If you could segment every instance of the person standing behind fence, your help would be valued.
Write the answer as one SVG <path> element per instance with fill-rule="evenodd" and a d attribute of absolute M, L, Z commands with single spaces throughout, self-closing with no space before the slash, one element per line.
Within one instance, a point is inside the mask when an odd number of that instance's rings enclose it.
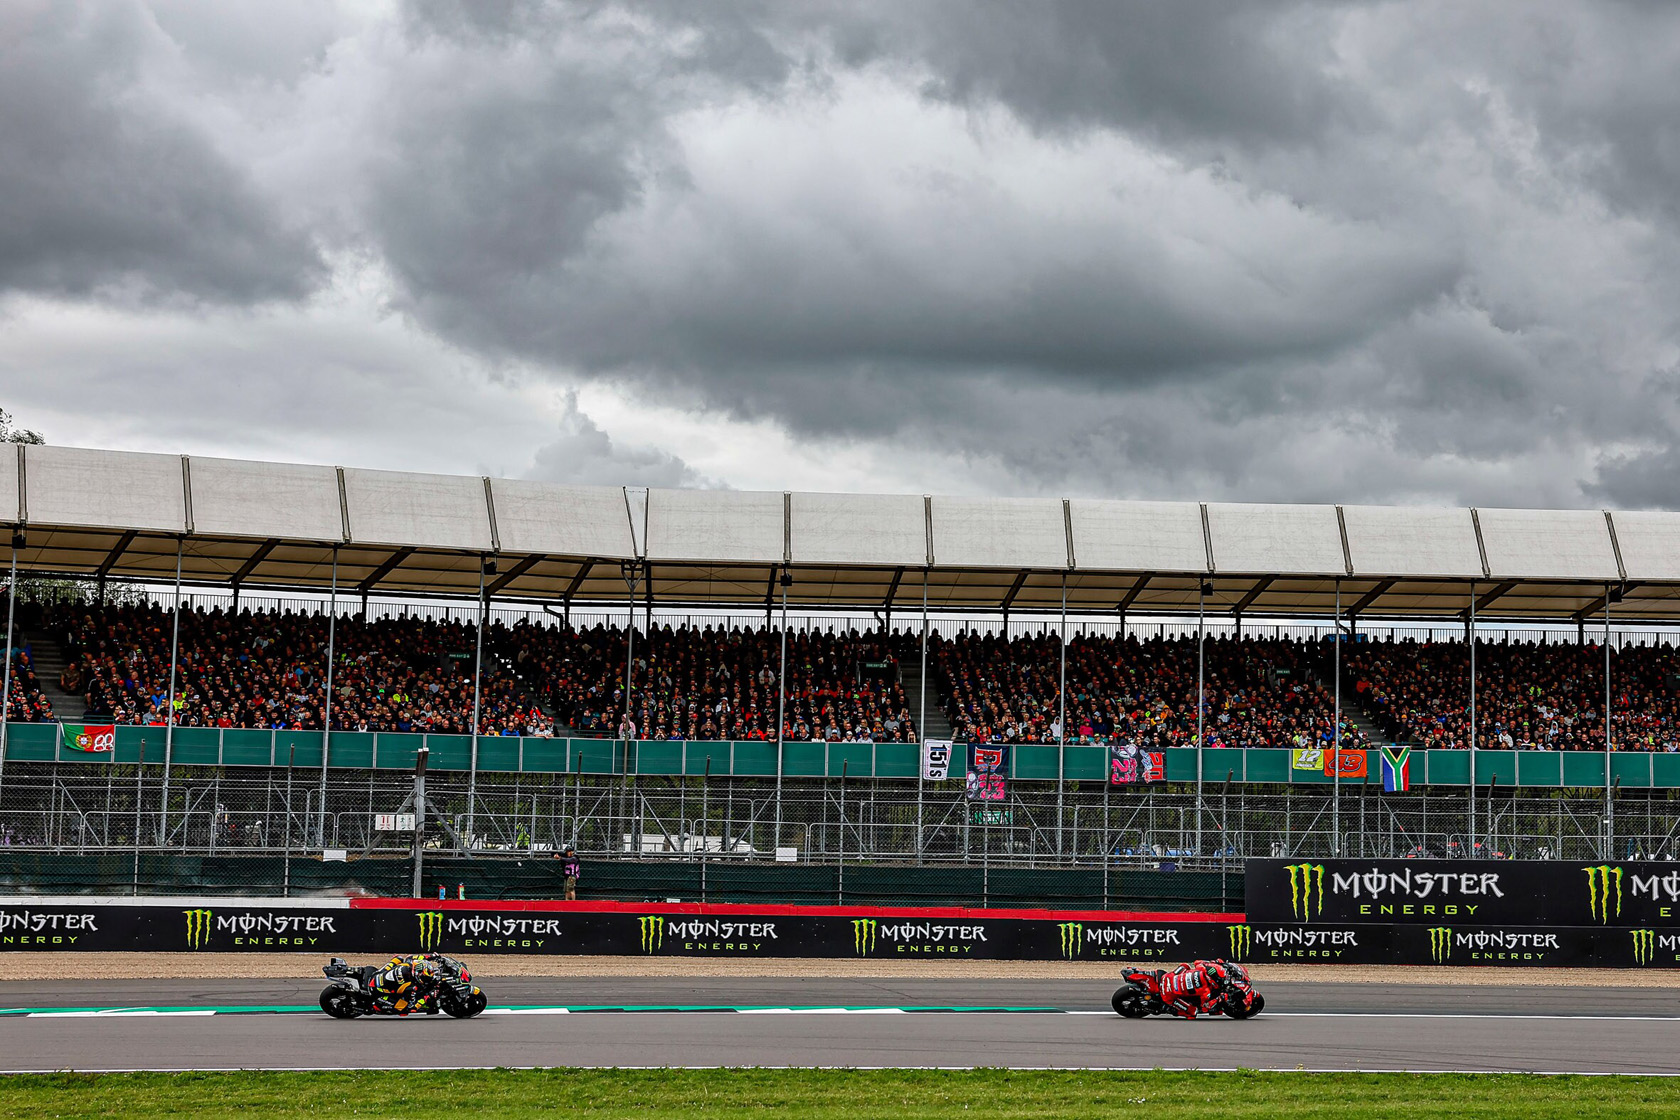
<path fill-rule="evenodd" d="M 564 900 L 575 901 L 577 897 L 577 887 L 581 874 L 581 864 L 574 848 L 569 845 L 557 858 L 563 860 L 561 871 L 564 882 Z"/>

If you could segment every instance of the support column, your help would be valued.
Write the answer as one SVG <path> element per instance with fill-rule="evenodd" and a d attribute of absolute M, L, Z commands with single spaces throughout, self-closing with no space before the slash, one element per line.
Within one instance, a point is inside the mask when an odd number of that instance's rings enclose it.
<path fill-rule="evenodd" d="M 495 562 L 481 557 L 478 596 L 478 613 L 475 652 L 468 800 L 466 819 L 466 839 L 468 851 L 473 850 L 476 803 L 476 781 L 479 750 L 483 635 L 488 596 L 485 590 L 485 577 L 495 571 Z"/>
<path fill-rule="evenodd" d="M 1202 826 L 1204 714 L 1205 704 L 1205 599 L 1210 587 L 1209 582 L 1204 578 L 1198 583 L 1198 647 L 1196 713 L 1196 787 L 1195 840 L 1196 854 L 1200 857 L 1202 849 Z"/>
<path fill-rule="evenodd" d="M 1610 617 L 1611 589 L 1607 583 L 1605 593 L 1603 640 L 1605 669 L 1604 790 L 1605 817 L 1604 822 L 1604 850 L 1600 857 L 1605 860 L 1611 860 L 1614 847 L 1614 813 L 1611 758 L 1613 747 L 1612 735 Z"/>
<path fill-rule="evenodd" d="M 1067 654 L 1067 572 L 1063 571 L 1061 583 L 1061 607 L 1059 637 L 1060 653 L 1058 743 L 1056 850 L 1058 856 L 1064 855 L 1063 828 L 1065 777 L 1065 753 L 1067 734 L 1068 706 L 1066 702 Z"/>
<path fill-rule="evenodd" d="M 1342 643 L 1342 634 L 1340 616 L 1340 579 L 1335 582 L 1335 602 L 1333 618 L 1333 690 L 1334 698 L 1332 738 L 1331 736 L 1333 787 L 1332 810 L 1332 856 L 1340 856 L 1339 801 L 1340 752 L 1342 743 L 1340 690 L 1340 651 Z"/>
<path fill-rule="evenodd" d="M 916 855 L 919 866 L 924 855 L 924 801 L 926 742 L 926 707 L 928 662 L 927 658 L 929 630 L 928 609 L 928 584 L 930 569 L 924 567 L 922 604 L 920 693 L 917 729 L 918 733 L 919 754 L 917 767 Z"/>
<path fill-rule="evenodd" d="M 5 756 L 8 745 L 10 684 L 12 673 L 13 643 L 13 628 L 17 590 L 17 553 L 22 533 L 15 533 L 12 537 L 5 640 L 5 660 L 3 677 L 0 681 L 0 791 L 3 791 L 3 780 Z"/>
<path fill-rule="evenodd" d="M 634 664 L 635 600 L 638 572 L 636 564 L 631 562 L 625 569 L 628 592 L 627 602 L 626 661 L 623 695 L 623 714 L 620 724 L 623 746 L 623 765 L 619 793 L 619 810 L 614 819 L 614 833 L 618 832 L 627 816 L 627 797 L 630 769 L 631 736 L 628 732 L 633 723 L 633 686 Z M 640 837 L 635 840 L 635 848 L 640 849 Z"/>
<path fill-rule="evenodd" d="M 1467 858 L 1474 858 L 1476 854 L 1477 818 L 1476 788 L 1477 784 L 1476 752 L 1477 746 L 1477 683 L 1476 679 L 1475 598 L 1476 585 L 1472 580 L 1466 622 L 1466 631 L 1469 654 L 1469 723 L 1468 736 L 1469 758 L 1469 828 Z"/>
<path fill-rule="evenodd" d="M 783 821 L 783 768 L 785 737 L 786 670 L 787 640 L 787 599 L 788 589 L 791 584 L 791 575 L 784 569 L 779 579 L 781 591 L 780 650 L 778 672 L 777 746 L 775 800 L 775 830 L 772 842 L 772 855 L 773 859 L 781 837 Z"/>
<path fill-rule="evenodd" d="M 339 550 L 335 545 L 332 554 L 331 580 L 329 598 L 329 617 L 325 690 L 321 767 L 317 827 L 317 843 L 323 850 L 326 845 L 325 834 L 328 773 L 332 716 L 332 692 L 334 679 L 337 569 Z"/>
<path fill-rule="evenodd" d="M 184 545 L 184 538 L 178 538 L 170 660 L 169 684 L 167 696 L 165 755 L 159 816 L 158 843 L 161 847 L 166 836 L 173 734 L 176 718 L 176 688 L 182 560 Z"/>

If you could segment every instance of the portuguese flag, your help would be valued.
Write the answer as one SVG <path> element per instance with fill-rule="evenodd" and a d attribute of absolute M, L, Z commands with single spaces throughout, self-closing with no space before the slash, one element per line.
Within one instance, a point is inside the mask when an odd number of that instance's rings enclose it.
<path fill-rule="evenodd" d="M 114 725 L 81 725 L 61 724 L 62 741 L 66 748 L 90 753 L 102 753 L 114 751 L 115 729 Z"/>

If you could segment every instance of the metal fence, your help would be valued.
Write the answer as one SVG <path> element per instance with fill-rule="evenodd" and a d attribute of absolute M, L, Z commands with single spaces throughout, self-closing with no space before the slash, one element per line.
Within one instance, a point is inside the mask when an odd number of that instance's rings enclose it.
<path fill-rule="evenodd" d="M 1072 783 L 1059 798 L 1054 788 L 1014 785 L 1005 801 L 977 806 L 947 786 L 918 796 L 901 782 L 785 780 L 780 795 L 771 780 L 481 774 L 470 797 L 466 775 L 428 778 L 421 859 L 542 860 L 572 844 L 590 861 L 689 867 L 705 894 L 705 866 L 837 868 L 836 900 L 844 900 L 847 875 L 868 874 L 875 890 L 892 892 L 891 868 L 903 869 L 905 896 L 918 894 L 911 872 L 932 867 L 973 873 L 970 904 L 986 900 L 991 872 L 1101 872 L 1086 888 L 1090 904 L 1113 902 L 1109 872 L 1166 870 L 1220 875 L 1220 898 L 1248 856 L 1299 856 L 1673 859 L 1680 855 L 1680 800 L 1664 790 L 1620 791 L 1612 802 L 1567 791 L 1341 792 L 1305 786 L 1270 790 L 1234 783 L 1208 785 L 1199 808 L 1192 787 L 1169 785 L 1121 790 L 1090 783 Z M 36 764 L 8 767 L 0 812 L 0 869 L 6 893 L 195 893 L 192 869 L 223 857 L 256 857 L 247 888 L 289 894 L 305 865 L 310 882 L 321 880 L 323 863 L 408 859 L 414 833 L 380 830 L 413 809 L 411 774 L 358 771 L 332 774 L 322 803 L 316 771 L 265 769 L 176 768 L 166 789 L 159 767 L 107 766 L 94 775 L 79 767 Z M 407 872 L 359 887 L 379 893 L 407 893 Z M 81 868 L 97 866 L 99 883 L 80 882 Z"/>

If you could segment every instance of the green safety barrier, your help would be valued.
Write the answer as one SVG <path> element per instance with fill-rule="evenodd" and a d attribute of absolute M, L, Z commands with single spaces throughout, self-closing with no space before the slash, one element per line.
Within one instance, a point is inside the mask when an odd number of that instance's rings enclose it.
<path fill-rule="evenodd" d="M 488 772 L 606 775 L 775 777 L 778 745 L 761 741 L 638 741 L 482 736 L 477 741 L 476 769 Z M 319 731 L 175 728 L 169 761 L 179 765 L 320 768 L 323 735 Z M 474 769 L 473 738 L 465 735 L 332 732 L 328 764 L 331 768 L 411 770 L 420 747 L 428 747 L 430 770 L 462 771 Z M 788 778 L 877 778 L 915 781 L 920 769 L 917 743 L 783 743 L 780 773 Z M 1475 783 L 1505 788 L 1604 788 L 1604 752 L 1475 751 Z M 89 753 L 64 746 L 56 724 L 13 724 L 7 729 L 6 761 L 100 764 L 161 764 L 165 761 L 166 731 L 161 727 L 117 726 L 113 752 Z M 1333 780 L 1319 769 L 1296 769 L 1291 749 L 1208 749 L 1200 753 L 1202 781 L 1329 786 Z M 1060 757 L 1068 781 L 1102 782 L 1106 775 L 1108 747 L 1085 745 L 1017 744 L 1010 749 L 1010 777 L 1020 781 L 1056 781 Z M 1610 781 L 1625 788 L 1680 788 L 1680 754 L 1612 751 Z M 1470 781 L 1470 752 L 1459 750 L 1411 751 L 1411 786 L 1466 786 Z M 1165 750 L 1168 781 L 1193 782 L 1199 771 L 1194 747 Z M 1380 785 L 1380 751 L 1367 750 L 1366 777 L 1341 779 L 1344 786 Z M 958 758 L 951 772 L 959 780 L 963 766 Z"/>

